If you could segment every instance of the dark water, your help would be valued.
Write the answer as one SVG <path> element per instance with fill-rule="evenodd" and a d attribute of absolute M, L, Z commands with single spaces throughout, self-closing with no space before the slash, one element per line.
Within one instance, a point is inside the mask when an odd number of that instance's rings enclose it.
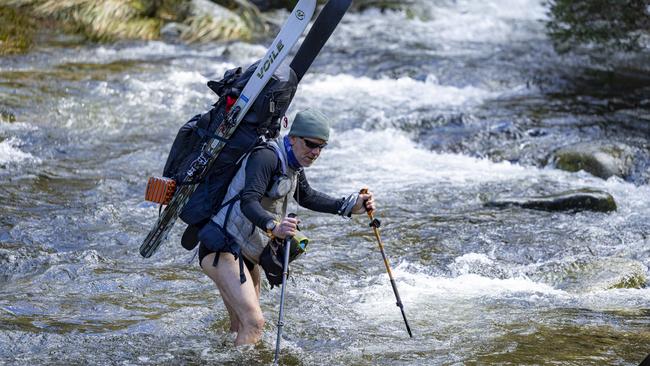
<path fill-rule="evenodd" d="M 377 195 L 381 231 L 415 339 L 408 338 L 372 233 L 363 217 L 347 220 L 297 209 L 312 242 L 309 253 L 294 265 L 287 298 L 282 363 L 297 365 L 479 365 L 488 364 L 637 365 L 650 351 L 650 291 L 646 288 L 650 255 L 648 146 L 650 89 L 642 61 L 630 59 L 626 70 L 611 72 L 581 56 L 557 57 L 543 32 L 544 8 L 535 1 L 498 1 L 482 2 L 438 2 L 423 7 L 423 19 L 410 19 L 400 13 L 350 13 L 301 85 L 290 112 L 316 106 L 334 119 L 331 143 L 308 175 L 313 186 L 339 197 L 368 185 Z M 232 349 L 226 311 L 214 287 L 179 244 L 180 224 L 153 258 L 143 260 L 136 251 L 157 215 L 157 207 L 142 200 L 147 176 L 159 173 L 177 128 L 193 114 L 203 111 L 215 100 L 204 83 L 232 66 L 249 63 L 264 54 L 265 46 L 241 44 L 190 46 L 151 42 L 108 45 L 44 46 L 27 55 L 0 59 L 0 218 L 0 364 L 271 364 L 274 350 L 279 291 L 263 288 L 261 302 L 267 323 L 261 345 Z M 624 142 L 636 150 L 635 169 L 630 178 L 602 180 L 583 172 L 569 174 L 544 165 L 555 148 L 578 141 Z M 586 187 L 601 189 L 613 194 L 619 209 L 611 213 L 551 213 L 514 208 L 499 210 L 483 207 L 484 200 L 500 195 L 536 195 Z"/>

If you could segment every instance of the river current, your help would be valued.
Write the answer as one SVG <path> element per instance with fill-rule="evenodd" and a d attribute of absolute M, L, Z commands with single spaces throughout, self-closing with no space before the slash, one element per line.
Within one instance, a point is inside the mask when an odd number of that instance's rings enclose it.
<path fill-rule="evenodd" d="M 368 186 L 376 195 L 382 236 L 414 338 L 408 337 L 376 243 L 364 215 L 349 220 L 294 207 L 311 241 L 307 255 L 294 262 L 287 292 L 282 365 L 483 365 L 487 364 L 636 365 L 650 352 L 650 289 L 646 288 L 650 255 L 650 175 L 641 168 L 631 179 L 600 179 L 583 172 L 567 173 L 541 163 L 559 146 L 580 141 L 621 141 L 647 149 L 650 123 L 647 85 L 623 91 L 595 89 L 596 81 L 569 77 L 590 63 L 578 56 L 557 56 L 544 33 L 545 7 L 536 0 L 492 0 L 483 2 L 437 1 L 419 6 L 419 17 L 373 10 L 348 14 L 301 84 L 288 114 L 310 107 L 322 110 L 333 119 L 331 142 L 307 174 L 312 187 L 339 197 Z M 143 200 L 147 176 L 160 174 L 169 148 L 179 127 L 194 114 L 206 111 L 216 99 L 205 83 L 232 67 L 249 64 L 262 56 L 269 42 L 192 45 L 159 42 L 77 45 L 55 37 L 29 54 L 0 58 L 0 309 L 0 364 L 168 365 L 183 364 L 270 364 L 273 358 L 280 291 L 263 285 L 261 303 L 267 325 L 260 345 L 233 349 L 226 311 L 213 283 L 200 272 L 196 259 L 178 244 L 183 226 L 178 224 L 153 258 L 141 259 L 137 249 L 159 213 L 156 206 Z M 519 208 L 493 209 L 483 203 L 496 196 L 529 196 L 591 187 L 611 193 L 619 208 L 614 212 L 546 212 Z M 640 277 L 645 284 L 627 286 Z"/>

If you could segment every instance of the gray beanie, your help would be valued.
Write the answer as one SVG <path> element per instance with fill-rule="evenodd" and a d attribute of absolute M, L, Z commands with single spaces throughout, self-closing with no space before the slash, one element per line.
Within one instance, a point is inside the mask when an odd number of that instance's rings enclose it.
<path fill-rule="evenodd" d="M 321 139 L 325 141 L 329 140 L 329 121 L 327 117 L 319 111 L 311 109 L 307 109 L 298 113 L 295 117 L 289 132 L 289 136 L 306 137 Z"/>

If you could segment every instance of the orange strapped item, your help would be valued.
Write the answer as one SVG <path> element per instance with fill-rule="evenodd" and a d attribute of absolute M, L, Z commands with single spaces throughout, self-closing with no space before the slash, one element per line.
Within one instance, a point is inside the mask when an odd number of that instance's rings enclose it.
<path fill-rule="evenodd" d="M 164 177 L 150 177 L 147 186 L 145 194 L 145 200 L 165 205 L 169 204 L 170 201 L 175 191 L 176 187 L 176 183 L 173 179 Z"/>

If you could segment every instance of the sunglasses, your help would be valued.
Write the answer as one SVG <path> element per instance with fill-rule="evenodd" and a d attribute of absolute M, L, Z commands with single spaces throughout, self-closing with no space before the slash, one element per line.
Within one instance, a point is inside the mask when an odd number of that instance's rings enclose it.
<path fill-rule="evenodd" d="M 312 150 L 317 148 L 322 149 L 326 147 L 328 145 L 327 142 L 320 144 L 314 142 L 306 139 L 307 138 L 301 137 L 300 137 L 304 142 L 307 148 L 312 149 Z"/>

